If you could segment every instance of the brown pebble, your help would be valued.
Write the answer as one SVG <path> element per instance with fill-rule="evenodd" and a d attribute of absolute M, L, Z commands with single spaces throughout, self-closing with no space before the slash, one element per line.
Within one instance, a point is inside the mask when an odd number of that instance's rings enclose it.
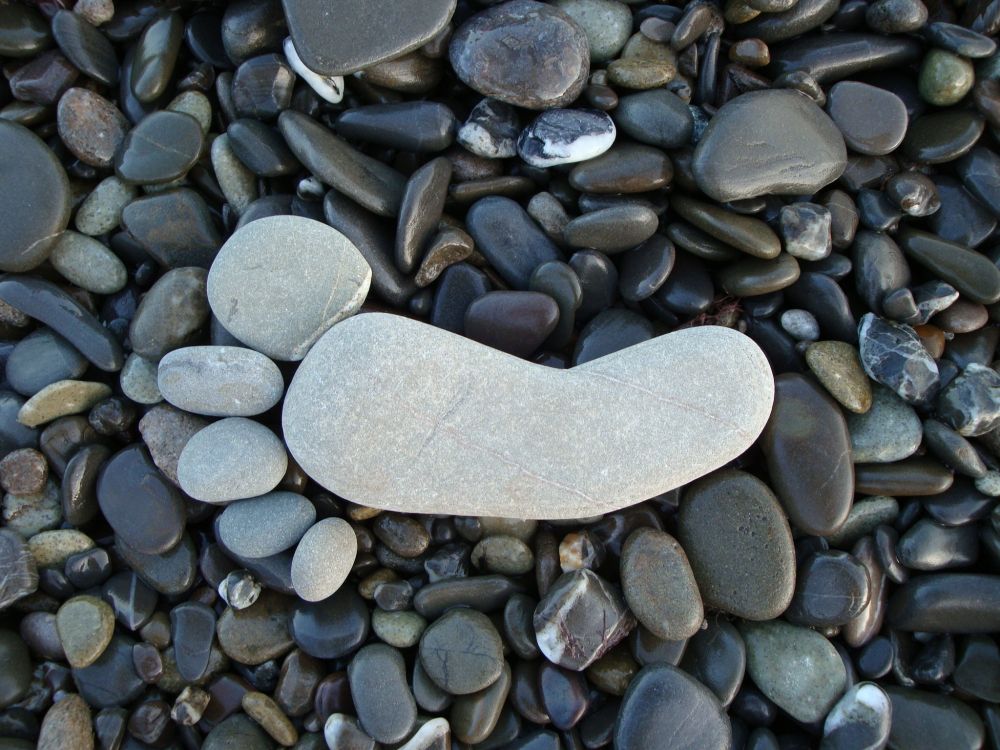
<path fill-rule="evenodd" d="M 255 721 L 280 745 L 288 747 L 294 745 L 298 740 L 298 733 L 295 728 L 273 699 L 263 693 L 251 691 L 243 695 L 242 706 L 245 712 Z"/>
<path fill-rule="evenodd" d="M 47 710 L 41 725 L 36 750 L 94 750 L 94 741 L 90 710 L 83 698 L 76 694 L 68 694 Z"/>
<path fill-rule="evenodd" d="M 946 341 L 944 332 L 936 326 L 927 324 L 915 326 L 914 329 L 921 339 L 922 344 L 929 353 L 933 359 L 938 359 L 943 355 Z"/>
<path fill-rule="evenodd" d="M 6 492 L 17 495 L 26 495 L 39 493 L 44 488 L 48 475 L 48 465 L 43 454 L 34 449 L 24 448 L 8 453 L 0 462 L 0 486 Z"/>
<path fill-rule="evenodd" d="M 57 119 L 59 136 L 70 151 L 84 163 L 104 169 L 112 166 L 115 154 L 124 139 L 129 123 L 115 105 L 95 92 L 81 88 L 70 88 L 60 99 L 57 108 Z"/>

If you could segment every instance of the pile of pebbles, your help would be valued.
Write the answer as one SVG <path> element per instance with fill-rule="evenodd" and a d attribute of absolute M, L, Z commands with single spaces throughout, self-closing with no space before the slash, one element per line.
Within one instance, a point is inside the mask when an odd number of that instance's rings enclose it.
<path fill-rule="evenodd" d="M 1000 382 L 994 358 L 1000 336 L 1000 54 L 1000 0 L 693 0 L 685 5 L 612 0 L 474 2 L 375 0 L 40 0 L 0 4 L 0 355 L 4 364 L 0 406 L 0 749 L 277 748 L 349 750 L 671 750 L 677 748 L 969 750 L 1000 746 Z M 286 387 L 338 326 L 363 342 L 372 311 L 421 320 L 399 372 L 466 372 L 420 348 L 430 325 L 550 369 L 581 366 L 679 329 L 718 325 L 746 335 L 763 351 L 773 373 L 774 402 L 761 437 L 736 459 L 692 483 L 614 512 L 546 520 L 515 496 L 507 518 L 472 515 L 473 499 L 437 516 L 360 504 L 318 485 L 292 455 L 328 437 L 313 421 L 342 391 L 317 391 L 308 408 L 282 411 Z M 564 433 L 571 410 L 588 408 L 602 429 L 614 430 L 613 402 L 565 400 L 545 417 L 552 432 L 588 451 L 594 436 Z M 387 458 L 434 478 L 438 454 L 387 441 Z M 352 412 L 360 421 L 373 411 L 361 371 Z M 694 378 L 685 387 L 697 398 L 725 398 Z M 396 392 L 401 408 L 438 408 Z M 486 405 L 478 430 L 495 433 Z"/>

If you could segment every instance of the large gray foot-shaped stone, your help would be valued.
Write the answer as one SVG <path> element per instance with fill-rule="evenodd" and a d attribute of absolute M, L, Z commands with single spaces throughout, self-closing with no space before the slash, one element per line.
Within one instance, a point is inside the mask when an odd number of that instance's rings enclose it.
<path fill-rule="evenodd" d="M 399 316 L 373 313 L 357 315 L 336 325 L 315 344 L 299 368 L 283 403 L 283 430 L 288 447 L 303 469 L 322 486 L 358 504 L 406 512 L 550 519 L 582 517 L 612 511 L 680 486 L 729 462 L 750 446 L 766 424 L 773 398 L 773 378 L 764 355 L 748 337 L 723 327 L 699 327 L 676 332 L 563 371 L 532 364 L 443 330 Z"/>

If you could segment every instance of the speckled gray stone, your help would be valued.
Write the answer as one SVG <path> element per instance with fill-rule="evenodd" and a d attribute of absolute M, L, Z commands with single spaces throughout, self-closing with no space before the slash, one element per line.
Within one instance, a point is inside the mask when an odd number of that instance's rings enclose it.
<path fill-rule="evenodd" d="M 241 417 L 231 417 L 213 423 L 197 433 L 189 440 L 180 454 L 177 473 L 180 487 L 194 499 L 210 503 L 221 503 L 263 495 L 276 487 L 287 470 L 287 456 L 282 441 L 265 426 L 255 421 Z"/>
<path fill-rule="evenodd" d="M 669 334 L 564 371 L 539 367 L 445 331 L 399 316 L 371 312 L 335 325 L 316 345 L 299 368 L 287 392 L 283 410 L 283 431 L 289 450 L 307 474 L 335 494 L 363 505 L 407 512 L 539 518 L 578 518 L 617 509 L 687 483 L 741 454 L 756 439 L 769 415 L 774 383 L 765 357 L 750 339 L 726 327 L 704 326 Z"/>
<path fill-rule="evenodd" d="M 137 354 L 133 353 L 128 356 L 120 373 L 120 383 L 123 393 L 129 398 L 139 404 L 152 405 L 164 400 L 157 383 L 157 376 L 158 368 L 157 363 L 144 358 Z"/>
<path fill-rule="evenodd" d="M 111 175 L 102 180 L 87 196 L 81 204 L 74 219 L 76 228 L 80 233 L 90 236 L 96 236 L 110 232 L 118 227 L 124 207 L 138 196 L 140 190 L 135 186 L 126 183 L 115 175 Z"/>
<path fill-rule="evenodd" d="M 299 542 L 292 557 L 291 568 L 292 585 L 299 597 L 307 601 L 322 601 L 337 591 L 350 573 L 357 555 L 357 536 L 349 523 L 340 518 L 331 517 L 321 520 L 308 529 Z"/>
<path fill-rule="evenodd" d="M 315 521 L 316 509 L 308 499 L 299 494 L 283 491 L 276 491 L 257 497 L 236 502 L 226 507 L 218 519 L 217 532 L 220 539 L 227 549 L 240 557 L 261 558 L 276 554 L 296 544 Z"/>
<path fill-rule="evenodd" d="M 84 234 L 68 230 L 62 233 L 52 249 L 49 259 L 55 269 L 67 280 L 85 290 L 98 294 L 112 294 L 122 289 L 129 278 L 124 263 L 104 244 Z"/>
<path fill-rule="evenodd" d="M 226 329 L 249 346 L 275 359 L 296 361 L 302 359 L 316 340 L 335 323 L 355 312 L 365 299 L 371 282 L 371 270 L 353 243 L 338 231 L 320 222 L 296 216 L 273 216 L 248 223 L 232 235 L 219 252 L 208 275 L 208 298 L 213 312 Z"/>
<path fill-rule="evenodd" d="M 189 412 L 211 416 L 251 416 L 263 413 L 275 405 L 281 398 L 284 388 L 283 378 L 277 366 L 268 357 L 251 349 L 228 346 L 193 346 L 175 350 L 164 356 L 159 363 L 157 379 L 158 389 L 166 400 L 179 408 Z"/>
<path fill-rule="evenodd" d="M 914 454 L 920 445 L 923 433 L 921 421 L 915 410 L 892 391 L 882 386 L 874 385 L 871 409 L 864 414 L 846 414 L 851 440 L 852 459 L 856 463 L 867 463 L 871 462 L 886 463 L 901 460 Z"/>

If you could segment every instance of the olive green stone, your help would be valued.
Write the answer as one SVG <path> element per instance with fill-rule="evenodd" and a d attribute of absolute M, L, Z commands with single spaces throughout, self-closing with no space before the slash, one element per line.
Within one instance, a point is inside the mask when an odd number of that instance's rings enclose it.
<path fill-rule="evenodd" d="M 490 572 L 508 575 L 520 575 L 530 572 L 534 565 L 534 558 L 531 550 L 525 542 L 512 536 L 499 535 L 487 537 L 479 541 L 473 549 L 471 559 L 473 564 Z"/>
<path fill-rule="evenodd" d="M 253 719 L 279 744 L 287 747 L 295 744 L 298 740 L 298 733 L 288 718 L 281 710 L 272 698 L 262 692 L 250 691 L 243 695 L 242 702 L 242 709 Z"/>
<path fill-rule="evenodd" d="M 387 611 L 380 609 L 376 609 L 372 612 L 371 625 L 376 636 L 386 643 L 397 648 L 408 648 L 416 645 L 427 626 L 427 620 L 414 611 Z"/>
<path fill-rule="evenodd" d="M 104 652 L 111 641 L 115 626 L 115 615 L 109 604 L 93 596 L 81 595 L 72 598 L 62 604 L 56 615 L 56 626 L 67 660 L 73 668 L 84 668 L 94 663 Z"/>
<path fill-rule="evenodd" d="M 459 696 L 452 705 L 449 719 L 453 735 L 459 741 L 469 744 L 480 743 L 488 737 L 496 726 L 511 686 L 511 668 L 504 661 L 501 674 L 495 682 L 484 690 L 468 695 Z"/>
<path fill-rule="evenodd" d="M 764 222 L 753 217 L 744 216 L 715 206 L 675 194 L 671 200 L 671 207 L 679 216 L 707 234 L 754 257 L 762 259 L 775 259 L 781 252 L 781 241 L 775 232 Z"/>
<path fill-rule="evenodd" d="M 815 342 L 808 347 L 805 354 L 806 362 L 809 368 L 828 392 L 845 408 L 854 413 L 865 413 L 870 409 L 872 401 L 872 390 L 870 381 L 862 368 L 857 348 L 845 342 L 831 340 Z"/>
<path fill-rule="evenodd" d="M 975 80 L 974 66 L 967 59 L 941 49 L 932 49 L 925 56 L 918 77 L 918 87 L 921 97 L 930 104 L 937 106 L 948 106 L 958 103 L 971 89 Z"/>
<path fill-rule="evenodd" d="M 794 284 L 799 279 L 800 269 L 797 259 L 787 253 L 783 253 L 772 260 L 765 260 L 758 258 L 747 258 L 724 268 L 719 275 L 719 279 L 726 292 L 737 297 L 755 296 L 778 291 Z"/>

